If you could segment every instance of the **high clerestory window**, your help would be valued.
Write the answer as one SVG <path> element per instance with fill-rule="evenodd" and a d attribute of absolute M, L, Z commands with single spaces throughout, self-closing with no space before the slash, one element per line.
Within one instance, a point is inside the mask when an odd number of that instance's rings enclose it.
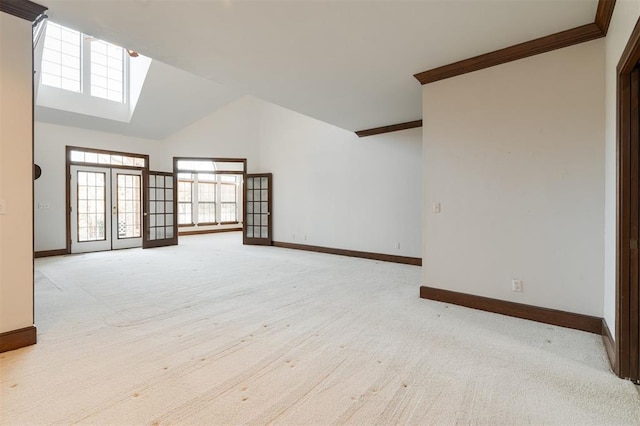
<path fill-rule="evenodd" d="M 62 89 L 81 93 L 88 92 L 92 96 L 110 100 L 119 103 L 126 103 L 126 82 L 127 60 L 128 56 L 123 48 L 81 33 L 49 21 L 47 25 L 42 61 L 42 84 Z"/>
<path fill-rule="evenodd" d="M 82 33 L 61 26 L 52 22 L 47 22 L 47 28 L 42 63 L 42 84 L 63 89 L 77 92 L 81 92 L 81 57 Z"/>

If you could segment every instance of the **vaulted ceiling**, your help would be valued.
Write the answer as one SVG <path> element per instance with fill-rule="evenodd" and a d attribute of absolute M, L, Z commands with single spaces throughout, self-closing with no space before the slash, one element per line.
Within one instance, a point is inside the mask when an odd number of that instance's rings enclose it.
<path fill-rule="evenodd" d="M 412 75 L 425 70 L 592 22 L 596 13 L 597 0 L 427 0 L 421 1 L 385 0 L 322 0 L 222 0 L 218 1 L 162 0 L 43 0 L 38 2 L 49 8 L 48 15 L 54 21 L 111 42 L 116 43 L 208 80 L 218 88 L 225 87 L 218 100 L 207 98 L 197 108 L 215 107 L 227 102 L 234 96 L 249 94 L 351 131 L 421 119 L 421 86 Z M 168 97 L 165 102 L 149 102 L 145 114 L 167 116 L 166 110 L 177 106 Z M 173 96 L 181 96 L 178 89 Z"/>

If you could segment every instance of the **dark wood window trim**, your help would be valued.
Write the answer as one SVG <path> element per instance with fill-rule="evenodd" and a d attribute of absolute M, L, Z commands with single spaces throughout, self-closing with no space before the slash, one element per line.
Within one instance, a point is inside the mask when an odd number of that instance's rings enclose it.
<path fill-rule="evenodd" d="M 242 228 L 237 227 L 235 228 L 217 228 L 213 229 L 195 230 L 180 231 L 178 235 L 182 236 L 196 235 L 207 234 L 221 233 L 232 232 L 241 232 Z"/>
<path fill-rule="evenodd" d="M 613 369 L 618 376 L 636 381 L 640 380 L 639 361 L 640 353 L 638 332 L 639 328 L 640 293 L 638 244 L 640 223 L 638 200 L 638 181 L 640 177 L 640 146 L 639 109 L 640 71 L 638 67 L 640 59 L 640 18 L 636 24 L 617 66 L 617 192 L 616 295 L 614 362 Z"/>
<path fill-rule="evenodd" d="M 599 0 L 594 22 L 574 28 L 484 54 L 415 74 L 414 76 L 422 85 L 472 72 L 532 56 L 604 37 L 606 36 L 615 5 L 615 0 Z"/>
<path fill-rule="evenodd" d="M 210 157 L 173 157 L 173 168 L 174 176 L 178 177 L 178 173 L 189 173 L 196 174 L 201 173 L 221 175 L 241 175 L 244 183 L 247 172 L 247 158 L 232 158 Z M 178 169 L 178 161 L 205 161 L 218 162 L 241 163 L 243 164 L 243 171 L 208 171 L 196 170 Z M 179 227 L 195 226 L 216 226 L 226 224 L 226 222 L 214 222 L 212 223 L 203 223 L 188 225 L 179 225 Z M 191 235 L 190 231 L 184 231 L 179 233 L 182 235 Z M 223 203 L 216 199 L 216 208 Z M 236 224 L 240 222 L 231 222 L 228 224 Z M 187 179 L 178 179 L 181 181 L 187 181 Z"/>
<path fill-rule="evenodd" d="M 27 0 L 0 0 L 0 12 L 4 12 L 17 17 L 23 19 L 33 22 L 37 20 L 48 8 Z"/>
<path fill-rule="evenodd" d="M 71 186 L 70 182 L 72 165 L 81 165 L 95 167 L 125 169 L 149 171 L 149 155 L 99 149 L 74 146 L 66 146 L 65 151 L 65 177 L 66 199 L 66 225 L 66 254 L 71 254 L 71 217 L 69 213 L 71 208 Z M 71 161 L 71 151 L 81 151 L 99 154 L 114 155 L 119 155 L 137 158 L 143 158 L 145 161 L 145 167 L 124 166 L 107 164 Z M 143 203 L 145 202 L 143 194 Z"/>

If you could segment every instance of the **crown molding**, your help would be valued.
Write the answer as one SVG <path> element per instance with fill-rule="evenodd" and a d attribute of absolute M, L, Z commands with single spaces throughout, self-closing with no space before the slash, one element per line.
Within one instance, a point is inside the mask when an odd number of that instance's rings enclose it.
<path fill-rule="evenodd" d="M 355 132 L 358 137 L 363 137 L 381 134 L 404 130 L 409 129 L 415 128 L 422 127 L 422 120 L 413 121 L 391 125 L 368 129 L 357 131 Z"/>
<path fill-rule="evenodd" d="M 33 22 L 48 9 L 47 8 L 36 3 L 26 0 L 0 0 L 0 11 Z"/>
<path fill-rule="evenodd" d="M 515 45 L 422 72 L 414 75 L 414 76 L 422 85 L 487 68 L 555 50 L 597 39 L 606 36 L 615 5 L 615 0 L 599 0 L 594 22 L 581 26 Z"/>

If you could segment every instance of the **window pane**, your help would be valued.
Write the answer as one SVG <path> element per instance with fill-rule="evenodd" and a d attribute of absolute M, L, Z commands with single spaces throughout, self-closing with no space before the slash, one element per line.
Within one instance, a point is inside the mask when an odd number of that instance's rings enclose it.
<path fill-rule="evenodd" d="M 77 196 L 78 206 L 77 210 L 78 232 L 78 242 L 105 240 L 105 216 L 104 212 L 105 186 L 105 179 L 104 173 L 78 171 L 77 176 Z"/>
<path fill-rule="evenodd" d="M 124 90 L 123 86 L 124 76 L 123 49 L 110 43 L 100 40 L 93 40 L 91 43 L 91 95 L 102 98 L 122 103 Z"/>
<path fill-rule="evenodd" d="M 215 222 L 215 203 L 198 203 L 198 223 L 211 223 Z"/>
<path fill-rule="evenodd" d="M 198 185 L 198 202 L 215 202 L 215 183 L 199 182 Z"/>
<path fill-rule="evenodd" d="M 236 186 L 235 184 L 223 183 L 221 187 L 221 201 L 224 202 L 235 202 L 236 200 Z"/>
<path fill-rule="evenodd" d="M 80 69 L 81 47 L 81 34 L 76 31 L 62 27 L 52 22 L 48 22 L 45 39 L 41 72 L 41 84 L 77 92 L 81 91 L 80 81 L 81 81 Z"/>
<path fill-rule="evenodd" d="M 178 224 L 189 224 L 193 223 L 192 219 L 191 208 L 191 204 L 190 202 L 188 203 L 179 203 L 178 206 Z"/>
<path fill-rule="evenodd" d="M 237 207 L 236 203 L 221 203 L 221 222 L 237 222 Z M 247 217 L 252 217 L 251 215 Z"/>
<path fill-rule="evenodd" d="M 181 202 L 188 202 L 190 203 L 192 199 L 192 182 L 184 181 L 179 181 L 178 184 L 178 201 Z"/>

